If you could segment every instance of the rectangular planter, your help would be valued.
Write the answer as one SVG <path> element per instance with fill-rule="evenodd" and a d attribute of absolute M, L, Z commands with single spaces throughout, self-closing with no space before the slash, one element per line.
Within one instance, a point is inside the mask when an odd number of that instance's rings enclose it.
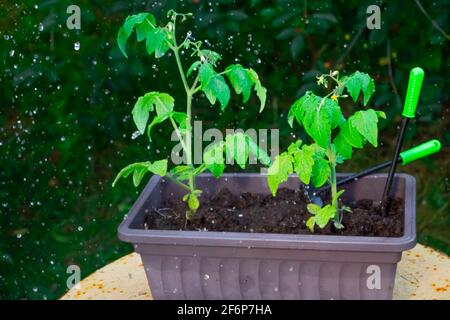
<path fill-rule="evenodd" d="M 397 174 L 392 189 L 397 197 L 404 199 L 405 217 L 404 236 L 395 238 L 342 236 L 215 232 L 148 230 L 142 228 L 145 216 L 153 207 L 157 208 L 166 197 L 179 197 L 184 191 L 174 184 L 158 176 L 152 177 L 125 219 L 119 227 L 119 238 L 134 245 L 135 251 L 141 255 L 152 294 L 155 299 L 391 299 L 397 264 L 401 260 L 402 252 L 415 246 L 416 240 L 415 217 L 415 202 L 416 190 L 414 177 L 404 174 Z M 209 197 L 225 187 L 237 194 L 249 192 L 270 194 L 264 174 L 226 174 L 218 180 L 209 175 L 201 175 L 196 179 L 198 187 L 204 190 L 204 196 Z M 343 199 L 380 199 L 386 178 L 385 173 L 361 179 L 346 186 Z M 297 188 L 301 182 L 293 175 L 280 187 Z"/>

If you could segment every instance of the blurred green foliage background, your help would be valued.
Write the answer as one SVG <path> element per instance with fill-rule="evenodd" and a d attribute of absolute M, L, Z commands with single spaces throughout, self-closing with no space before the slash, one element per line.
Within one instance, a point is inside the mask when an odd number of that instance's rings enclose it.
<path fill-rule="evenodd" d="M 212 111 L 205 98 L 194 100 L 194 115 L 208 126 L 223 128 L 280 128 L 282 148 L 294 139 L 286 121 L 287 111 L 292 102 L 308 89 L 315 89 L 315 74 L 333 69 L 348 73 L 361 69 L 376 78 L 376 92 L 370 104 L 385 111 L 389 119 L 382 123 L 381 147 L 355 153 L 355 158 L 341 167 L 341 172 L 358 170 L 389 158 L 392 153 L 410 68 L 420 65 L 426 72 L 417 119 L 410 125 L 405 147 L 410 147 L 432 138 L 440 139 L 444 147 L 439 155 L 413 163 L 402 170 L 417 176 L 418 241 L 450 254 L 449 178 L 450 168 L 449 154 L 450 50 L 450 10 L 447 0 L 427 1 L 288 1 L 284 0 L 260 1 L 124 1 L 53 0 L 16 2 L 9 0 L 0 5 L 0 164 L 0 299 L 55 299 L 66 291 L 67 265 L 78 264 L 84 277 L 98 268 L 131 251 L 131 247 L 116 239 L 116 228 L 139 193 L 128 180 L 112 190 L 111 183 L 118 170 L 130 162 L 161 159 L 170 153 L 170 132 L 160 127 L 156 141 L 150 147 L 145 138 L 132 140 L 135 129 L 129 114 L 136 98 L 151 90 L 165 91 L 175 96 L 176 101 L 185 101 L 173 57 L 167 56 L 157 61 L 146 54 L 142 45 L 133 40 L 128 42 L 129 60 L 120 55 L 115 39 L 118 29 L 127 15 L 147 10 L 163 21 L 168 9 L 194 13 L 195 18 L 179 26 L 181 36 L 191 30 L 195 38 L 208 40 L 212 49 L 223 54 L 222 67 L 235 62 L 254 68 L 268 90 L 268 103 L 264 112 L 258 115 L 257 100 L 245 108 L 236 96 L 223 115 L 216 106 Z M 371 3 L 381 6 L 382 30 L 367 30 L 366 25 L 366 9 Z M 67 6 L 75 4 L 81 7 L 81 30 L 67 30 Z"/>

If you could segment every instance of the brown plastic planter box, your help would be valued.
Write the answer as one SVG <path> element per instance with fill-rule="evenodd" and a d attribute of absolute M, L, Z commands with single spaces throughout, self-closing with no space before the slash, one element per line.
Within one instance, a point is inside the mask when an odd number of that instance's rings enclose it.
<path fill-rule="evenodd" d="M 119 227 L 119 238 L 134 245 L 135 251 L 141 254 L 150 288 L 155 299 L 391 299 L 397 264 L 404 250 L 414 247 L 416 242 L 415 215 L 415 178 L 405 174 L 397 174 L 392 190 L 396 190 L 396 196 L 404 199 L 405 217 L 404 236 L 396 238 L 249 233 L 148 230 L 142 228 L 145 215 L 154 207 L 159 207 L 164 198 L 180 196 L 183 192 L 179 187 L 158 176 L 152 177 L 125 219 Z M 258 174 L 227 174 L 218 180 L 207 174 L 197 177 L 197 183 L 207 197 L 225 187 L 236 193 L 252 192 L 257 193 L 269 193 L 265 176 Z M 361 179 L 347 186 L 345 197 L 355 199 L 380 199 L 387 175 L 381 174 Z M 297 188 L 300 182 L 294 175 L 282 187 Z M 378 275 L 380 282 L 376 283 Z"/>

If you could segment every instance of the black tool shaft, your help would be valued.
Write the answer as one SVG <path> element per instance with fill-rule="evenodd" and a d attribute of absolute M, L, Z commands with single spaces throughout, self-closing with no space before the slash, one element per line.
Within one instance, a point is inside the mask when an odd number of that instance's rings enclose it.
<path fill-rule="evenodd" d="M 376 172 L 378 172 L 392 165 L 392 160 L 389 160 L 371 167 L 359 172 L 353 174 L 343 179 L 338 180 L 337 182 L 337 186 L 340 186 L 350 182 L 356 181 L 355 180 Z M 317 190 L 319 193 L 330 189 L 330 185 L 327 185 Z M 401 161 L 401 158 L 399 156 L 398 161 Z"/>
<path fill-rule="evenodd" d="M 398 161 L 393 161 L 389 171 L 382 198 L 381 203 L 382 208 L 385 208 L 386 202 L 389 196 L 397 166 Z M 403 144 L 404 138 L 409 120 L 410 119 L 405 117 L 402 121 L 400 131 L 397 140 L 394 154 L 393 159 L 398 159 L 400 154 L 401 149 Z"/>

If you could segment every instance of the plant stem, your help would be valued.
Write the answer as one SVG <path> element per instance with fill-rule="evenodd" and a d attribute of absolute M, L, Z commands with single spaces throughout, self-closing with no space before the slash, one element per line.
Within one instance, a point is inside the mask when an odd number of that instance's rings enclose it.
<path fill-rule="evenodd" d="M 187 164 L 191 166 L 193 166 L 192 155 L 192 131 L 191 120 L 192 112 L 191 108 L 192 104 L 192 96 L 190 92 L 188 90 L 187 95 L 187 107 L 186 112 L 187 116 L 186 121 L 186 137 L 187 157 Z"/>
<path fill-rule="evenodd" d="M 178 138 L 179 139 L 182 146 L 186 153 L 187 153 L 188 148 L 183 139 L 178 127 L 173 119 L 173 117 L 169 117 L 170 122 L 171 120 L 172 126 L 173 126 Z"/>
<path fill-rule="evenodd" d="M 179 181 L 174 178 L 169 174 L 168 174 L 165 176 L 173 182 L 185 189 L 189 190 L 190 192 L 190 187 Z"/>
<path fill-rule="evenodd" d="M 334 163 L 331 163 L 330 166 L 331 171 L 330 178 L 331 187 L 332 197 L 332 206 L 335 207 L 337 213 L 338 211 L 338 199 L 336 198 L 337 190 L 336 168 L 336 167 Z"/>
<path fill-rule="evenodd" d="M 339 212 L 338 200 L 336 194 L 337 196 L 337 188 L 336 167 L 336 153 L 332 146 L 331 141 L 330 142 L 327 152 L 327 156 L 329 161 L 330 169 L 330 177 L 329 181 L 331 186 L 332 206 L 335 208 L 336 215 L 334 219 L 337 221 L 340 221 Z"/>
<path fill-rule="evenodd" d="M 178 69 L 181 77 L 186 94 L 186 116 L 187 114 L 186 123 L 186 135 L 185 140 L 187 165 L 193 167 L 192 150 L 192 127 L 191 123 L 192 115 L 192 95 L 191 89 L 188 84 L 179 53 L 179 48 L 177 44 L 176 37 L 176 21 L 174 21 L 172 34 L 173 38 L 174 45 L 171 49 L 173 50 Z M 191 174 L 189 178 L 189 187 L 191 191 L 195 189 L 195 185 L 194 176 Z"/>
<path fill-rule="evenodd" d="M 174 46 L 172 49 L 174 53 L 176 61 L 181 78 L 185 89 L 186 93 L 189 94 L 189 88 L 185 75 L 181 61 L 179 53 L 179 49 L 177 47 L 176 41 L 174 38 Z M 175 33 L 174 36 L 175 38 Z"/>

